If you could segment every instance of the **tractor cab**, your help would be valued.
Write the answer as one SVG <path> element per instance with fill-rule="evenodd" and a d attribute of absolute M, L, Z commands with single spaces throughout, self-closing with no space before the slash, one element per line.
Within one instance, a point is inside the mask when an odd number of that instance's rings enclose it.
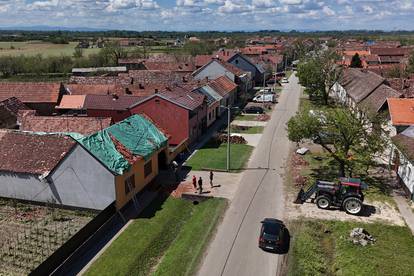
<path fill-rule="evenodd" d="M 362 191 L 368 188 L 367 184 L 356 178 L 340 178 L 334 182 L 319 180 L 305 191 L 304 189 L 301 189 L 296 199 L 295 203 L 302 204 L 314 194 L 316 195 L 314 200 L 319 208 L 323 209 L 327 209 L 331 206 L 335 206 L 344 209 L 347 213 L 355 215 L 361 212 L 363 206 L 364 196 Z"/>

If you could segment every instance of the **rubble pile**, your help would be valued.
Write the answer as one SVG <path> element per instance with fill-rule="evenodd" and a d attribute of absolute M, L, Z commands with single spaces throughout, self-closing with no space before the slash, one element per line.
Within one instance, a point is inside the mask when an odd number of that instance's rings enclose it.
<path fill-rule="evenodd" d="M 236 135 L 232 135 L 231 137 L 230 135 L 230 143 L 233 144 L 247 144 L 247 141 L 241 136 Z M 223 143 L 227 143 L 227 135 L 223 134 L 218 137 L 219 141 Z"/>
<path fill-rule="evenodd" d="M 376 240 L 376 239 L 371 236 L 365 229 L 361 228 L 353 228 L 350 234 L 350 239 L 353 243 L 354 244 L 363 246 L 367 246 L 369 244 L 374 244 Z"/>
<path fill-rule="evenodd" d="M 270 118 L 270 116 L 266 114 L 261 114 L 257 116 L 257 120 L 260 121 L 268 121 Z"/>

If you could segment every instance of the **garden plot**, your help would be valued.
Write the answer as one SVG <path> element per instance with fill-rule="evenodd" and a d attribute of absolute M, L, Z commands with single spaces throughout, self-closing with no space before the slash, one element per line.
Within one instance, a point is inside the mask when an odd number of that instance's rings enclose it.
<path fill-rule="evenodd" d="M 0 199 L 0 240 L 0 275 L 26 275 L 40 264 L 93 218 L 94 213 L 81 211 L 72 211 L 20 203 L 14 200 L 10 200 Z"/>

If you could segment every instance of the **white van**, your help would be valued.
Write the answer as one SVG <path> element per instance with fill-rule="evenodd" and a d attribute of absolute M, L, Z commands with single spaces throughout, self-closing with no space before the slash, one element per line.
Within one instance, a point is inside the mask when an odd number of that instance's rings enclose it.
<path fill-rule="evenodd" d="M 263 95 L 259 95 L 253 98 L 253 102 L 257 102 L 261 103 L 266 102 L 275 102 L 276 98 L 275 100 L 275 95 L 273 94 L 265 94 Z"/>

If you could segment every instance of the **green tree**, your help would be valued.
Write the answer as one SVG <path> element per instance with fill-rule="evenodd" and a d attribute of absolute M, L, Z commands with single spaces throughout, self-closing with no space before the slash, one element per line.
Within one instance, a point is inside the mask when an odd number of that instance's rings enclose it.
<path fill-rule="evenodd" d="M 334 108 L 324 111 L 315 111 L 307 110 L 294 116 L 287 122 L 288 130 L 288 136 L 291 141 L 298 143 L 305 140 L 311 140 L 323 147 L 337 163 L 339 168 L 339 176 L 352 176 L 353 172 L 362 170 L 366 171 L 373 165 L 376 155 L 382 153 L 386 144 L 380 125 L 383 123 L 383 119 L 379 116 L 369 119 L 358 115 L 344 108 Z"/>
<path fill-rule="evenodd" d="M 332 50 L 328 50 L 326 51 L 315 51 L 313 55 L 300 64 L 299 64 L 297 72 L 300 82 L 305 88 L 305 92 L 309 94 L 310 98 L 314 100 L 321 99 L 323 104 L 326 105 L 329 103 L 329 92 L 333 85 L 338 81 L 342 74 L 342 68 L 335 63 L 339 58 L 336 52 Z"/>
<path fill-rule="evenodd" d="M 355 53 L 355 54 L 352 58 L 350 66 L 352 68 L 362 68 L 362 63 L 358 53 Z"/>

